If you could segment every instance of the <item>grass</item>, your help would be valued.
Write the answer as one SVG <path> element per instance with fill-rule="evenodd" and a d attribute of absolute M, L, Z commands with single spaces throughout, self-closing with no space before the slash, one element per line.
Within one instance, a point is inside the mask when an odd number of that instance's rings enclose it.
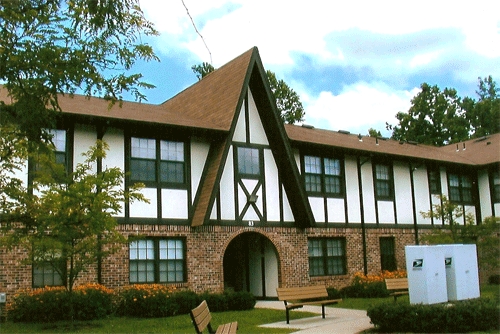
<path fill-rule="evenodd" d="M 189 314 L 172 317 L 147 319 L 136 318 L 113 317 L 108 319 L 73 323 L 67 322 L 59 322 L 46 324 L 38 323 L 16 323 L 10 322 L 0 323 L 0 333 L 39 333 L 43 334 L 54 333 L 182 333 L 195 333 Z M 296 331 L 291 329 L 263 328 L 258 325 L 284 321 L 284 310 L 260 309 L 255 309 L 248 311 L 235 311 L 218 313 L 213 312 L 212 323 L 215 327 L 220 324 L 237 320 L 239 325 L 238 333 L 288 333 Z M 367 310 L 371 305 L 392 302 L 392 297 L 385 298 L 346 298 L 340 303 L 332 307 L 362 310 Z M 496 285 L 483 285 L 481 289 L 481 298 L 488 298 L 496 300 L 500 303 L 500 287 Z M 293 319 L 315 316 L 316 314 L 304 312 L 293 312 Z M 402 296 L 398 298 L 398 303 L 409 303 L 409 296 Z"/>
<path fill-rule="evenodd" d="M 69 323 L 71 322 L 59 322 L 46 324 L 38 323 L 16 323 L 10 322 L 0 323 L 0 333 L 104 333 L 194 333 L 194 329 L 189 315 L 181 315 L 172 317 L 147 319 L 139 318 L 114 317 L 108 319 L 92 321 Z M 238 321 L 238 333 L 290 333 L 297 330 L 290 329 L 262 328 L 258 325 L 284 321 L 285 315 L 284 310 L 256 309 L 247 311 L 233 311 L 218 313 L 212 311 L 212 323 L 213 327 L 226 322 Z M 296 319 L 306 317 L 316 316 L 316 314 L 305 312 L 295 312 L 292 318 Z"/>

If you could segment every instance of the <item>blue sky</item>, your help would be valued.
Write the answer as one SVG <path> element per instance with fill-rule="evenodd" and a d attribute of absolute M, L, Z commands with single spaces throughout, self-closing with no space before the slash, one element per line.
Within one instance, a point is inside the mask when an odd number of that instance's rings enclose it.
<path fill-rule="evenodd" d="M 384 123 L 396 124 L 395 114 L 400 111 L 407 111 L 412 97 L 417 94 L 421 83 L 437 84 L 440 88 L 451 87 L 457 89 L 460 96 L 476 97 L 477 78 L 491 75 L 500 85 L 500 0 L 466 2 L 448 1 L 335 1 L 313 0 L 304 1 L 258 0 L 183 0 L 208 48 L 195 30 L 181 0 L 139 0 L 146 17 L 155 24 L 160 36 L 145 40 L 153 46 L 161 61 L 140 64 L 133 69 L 143 73 L 145 81 L 155 84 L 157 88 L 146 91 L 149 103 L 161 103 L 197 81 L 190 66 L 211 61 L 215 67 L 219 67 L 254 46 L 258 47 L 265 68 L 271 70 L 298 93 L 305 108 L 305 123 L 321 128 L 367 134 L 369 128 L 374 128 L 389 136 Z"/>

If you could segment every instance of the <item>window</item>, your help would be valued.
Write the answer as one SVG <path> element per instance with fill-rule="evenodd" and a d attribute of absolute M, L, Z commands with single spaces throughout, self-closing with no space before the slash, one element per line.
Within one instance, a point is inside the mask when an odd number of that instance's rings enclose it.
<path fill-rule="evenodd" d="M 376 164 L 374 169 L 375 185 L 375 195 L 378 200 L 393 200 L 393 188 L 392 171 L 389 165 L 380 164 Z"/>
<path fill-rule="evenodd" d="M 248 176 L 260 176 L 260 155 L 259 149 L 255 148 L 239 147 L 238 146 L 237 151 L 238 173 Z"/>
<path fill-rule="evenodd" d="M 342 170 L 342 164 L 340 159 L 326 158 L 322 158 L 315 156 L 304 156 L 304 176 L 306 191 L 310 193 L 317 193 L 338 196 L 343 196 Z"/>
<path fill-rule="evenodd" d="M 131 179 L 134 181 L 143 182 L 147 185 L 158 183 L 165 185 L 181 185 L 185 184 L 185 160 L 184 143 L 180 142 L 131 137 L 131 150 L 130 167 Z"/>
<path fill-rule="evenodd" d="M 492 179 L 492 192 L 493 202 L 495 203 L 499 203 L 500 201 L 500 171 L 496 170 L 493 172 Z"/>
<path fill-rule="evenodd" d="M 33 284 L 32 282 L 34 288 L 39 288 L 47 286 L 60 286 L 64 285 L 63 280 L 61 276 L 51 265 L 47 263 L 48 264 L 33 265 Z"/>
<path fill-rule="evenodd" d="M 346 274 L 346 263 L 345 238 L 315 238 L 308 240 L 309 268 L 309 272 L 310 276 L 339 275 Z"/>
<path fill-rule="evenodd" d="M 429 190 L 431 194 L 441 195 L 441 189 L 440 174 L 439 170 L 431 169 L 430 169 L 428 173 Z"/>
<path fill-rule="evenodd" d="M 397 269 L 396 263 L 395 252 L 395 241 L 393 237 L 380 237 L 380 248 L 381 266 L 381 270 L 394 271 Z"/>
<path fill-rule="evenodd" d="M 183 239 L 148 239 L 144 240 L 137 240 L 130 242 L 129 248 L 130 272 L 130 283 L 167 283 L 184 282 L 186 277 L 185 272 L 185 247 Z"/>
<path fill-rule="evenodd" d="M 472 203 L 472 182 L 470 177 L 466 175 L 462 175 L 454 174 L 450 173 L 448 177 L 449 187 L 449 196 L 450 200 L 454 202 L 467 203 Z"/>

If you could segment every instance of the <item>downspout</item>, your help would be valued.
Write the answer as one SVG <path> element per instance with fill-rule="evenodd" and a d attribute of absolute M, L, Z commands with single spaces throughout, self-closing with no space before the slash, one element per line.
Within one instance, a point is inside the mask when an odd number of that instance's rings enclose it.
<path fill-rule="evenodd" d="M 412 165 L 411 161 L 409 164 L 410 174 L 411 195 L 412 203 L 412 209 L 414 226 L 415 240 L 415 244 L 419 246 L 419 241 L 418 226 L 417 222 L 416 205 L 415 195 L 414 182 L 414 172 L 417 168 L 412 166 Z"/>
<path fill-rule="evenodd" d="M 364 274 L 366 275 L 368 274 L 367 265 L 367 260 L 366 239 L 365 222 L 364 213 L 363 194 L 362 185 L 361 166 L 366 162 L 365 160 L 362 164 L 359 156 L 357 156 L 358 182 L 359 188 L 358 186 L 359 191 L 360 209 L 361 221 L 362 239 L 363 261 Z"/>

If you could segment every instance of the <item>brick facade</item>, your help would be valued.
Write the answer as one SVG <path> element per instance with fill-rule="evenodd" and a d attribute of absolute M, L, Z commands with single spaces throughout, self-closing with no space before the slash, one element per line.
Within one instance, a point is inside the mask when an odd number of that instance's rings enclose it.
<path fill-rule="evenodd" d="M 163 225 L 120 225 L 119 230 L 127 237 L 135 236 L 154 237 L 181 237 L 186 239 L 187 279 L 185 283 L 174 284 L 176 287 L 201 292 L 207 291 L 220 292 L 224 291 L 224 273 L 223 266 L 224 254 L 231 241 L 240 235 L 251 232 L 261 234 L 275 246 L 278 260 L 278 285 L 290 287 L 323 283 L 330 287 L 340 288 L 350 284 L 352 275 L 357 272 L 363 272 L 363 262 L 362 235 L 360 228 L 351 228 L 323 227 L 303 229 L 284 227 L 207 226 L 195 228 L 187 226 Z M 313 277 L 309 277 L 308 248 L 308 237 L 346 237 L 347 275 Z M 396 249 L 396 258 L 398 269 L 404 269 L 405 265 L 404 245 L 414 244 L 414 234 L 412 229 L 402 228 L 367 228 L 366 235 L 368 273 L 380 273 L 379 237 L 390 236 L 395 237 Z M 32 287 L 31 266 L 22 264 L 27 255 L 26 251 L 15 249 L 8 252 L 2 248 L 0 256 L 3 269 L 0 278 L 0 291 L 12 296 L 18 290 Z M 110 288 L 116 288 L 129 285 L 129 257 L 128 244 L 124 244 L 121 250 L 102 262 L 102 284 Z M 76 284 L 97 282 L 97 267 L 92 267 L 81 275 Z"/>

